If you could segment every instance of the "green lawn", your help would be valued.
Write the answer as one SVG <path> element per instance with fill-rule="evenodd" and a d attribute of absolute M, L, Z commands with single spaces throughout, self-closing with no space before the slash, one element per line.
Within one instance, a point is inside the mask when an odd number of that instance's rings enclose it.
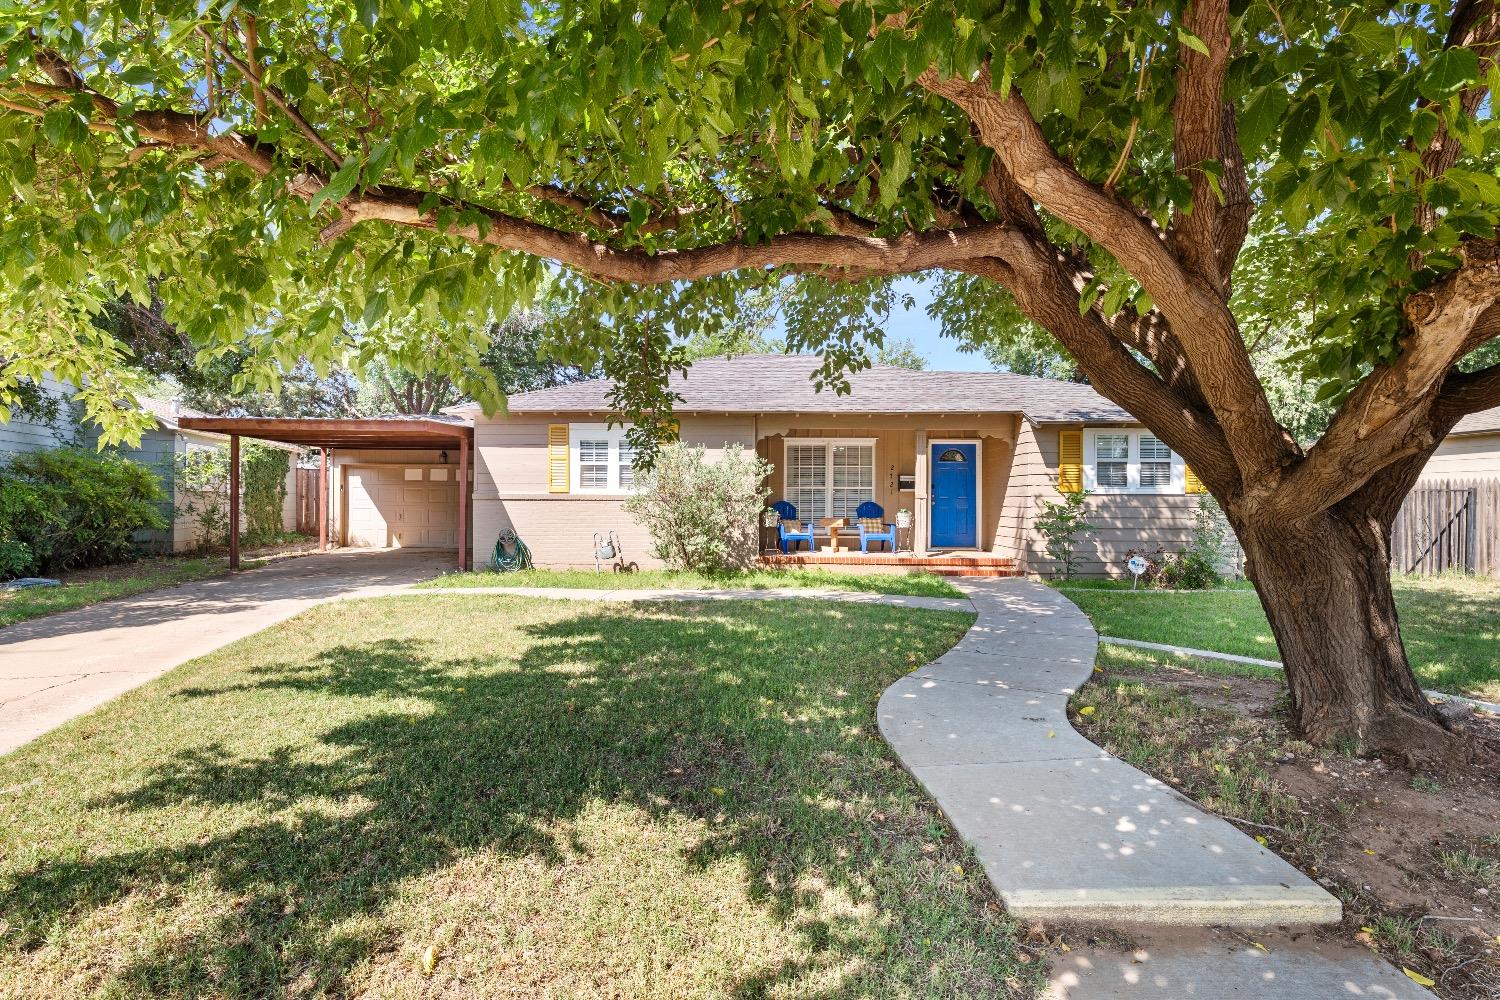
<path fill-rule="evenodd" d="M 0 590 L 0 628 L 25 620 L 92 604 L 113 598 L 130 596 L 147 591 L 227 573 L 227 560 L 221 557 L 205 558 L 184 558 L 164 557 L 144 559 L 109 569 L 111 575 L 90 578 L 92 574 L 77 582 L 65 581 L 62 586 L 11 591 Z"/>
<path fill-rule="evenodd" d="M 965 596 L 945 578 L 927 573 L 873 573 L 859 574 L 813 569 L 757 570 L 732 573 L 715 574 L 662 570 L 646 570 L 629 573 L 596 573 L 590 570 L 529 570 L 512 573 L 485 571 L 446 574 L 420 585 L 424 587 L 538 587 L 622 589 L 681 588 L 693 589 L 722 588 L 768 589 L 784 587 L 801 588 L 823 588 L 910 596 L 959 597 Z"/>
<path fill-rule="evenodd" d="M 1478 577 L 1443 576 L 1439 577 L 1397 577 L 1394 583 L 1404 639 L 1415 670 L 1424 687 L 1500 702 L 1500 581 Z M 1107 587 L 1060 584 L 1059 588 L 1088 615 L 1101 635 L 1158 642 L 1269 659 L 1279 659 L 1276 643 L 1254 591 L 1248 588 L 1192 593 L 1128 592 L 1128 584 Z"/>
<path fill-rule="evenodd" d="M 872 707 L 884 686 L 954 643 L 973 619 L 969 614 L 808 602 L 577 604 L 493 596 L 434 595 L 326 605 L 181 668 L 4 758 L 0 797 L 0 982 L 11 997 L 483 996 L 488 997 L 955 997 L 1025 995 L 1037 987 L 1039 961 L 1024 962 L 1016 934 L 976 864 L 878 736 Z"/>

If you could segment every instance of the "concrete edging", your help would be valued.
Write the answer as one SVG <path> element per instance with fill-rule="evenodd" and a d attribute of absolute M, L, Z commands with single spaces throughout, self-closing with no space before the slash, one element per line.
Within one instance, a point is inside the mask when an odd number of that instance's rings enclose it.
<path fill-rule="evenodd" d="M 1161 643 L 1105 636 L 1099 636 L 1099 642 L 1107 644 L 1146 649 L 1182 655 L 1262 667 L 1280 671 L 1285 668 L 1281 661 L 1257 658 Z M 1423 693 L 1431 699 L 1442 701 L 1450 701 L 1467 705 L 1472 708 L 1494 714 L 1500 714 L 1500 704 L 1493 703 L 1460 695 L 1424 689 Z"/>

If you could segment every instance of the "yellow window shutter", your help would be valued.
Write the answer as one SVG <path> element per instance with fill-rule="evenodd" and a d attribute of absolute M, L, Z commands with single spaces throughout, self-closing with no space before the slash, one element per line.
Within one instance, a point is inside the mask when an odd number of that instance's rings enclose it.
<path fill-rule="evenodd" d="M 1083 459 L 1082 430 L 1065 430 L 1059 432 L 1059 452 L 1058 491 L 1064 493 L 1078 493 L 1083 491 Z"/>
<path fill-rule="evenodd" d="M 567 424 L 550 424 L 548 428 L 548 479 L 549 493 L 568 493 L 570 489 L 569 460 L 569 428 Z"/>
<path fill-rule="evenodd" d="M 1184 470 L 1185 474 L 1185 492 L 1188 494 L 1202 494 L 1207 492 L 1206 488 L 1199 478 L 1190 467 L 1185 466 Z"/>

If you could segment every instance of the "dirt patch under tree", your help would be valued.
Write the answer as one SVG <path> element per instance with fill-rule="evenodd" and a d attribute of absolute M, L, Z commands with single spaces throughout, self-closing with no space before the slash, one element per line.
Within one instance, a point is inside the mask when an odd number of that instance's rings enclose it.
<path fill-rule="evenodd" d="M 1148 670 L 1110 665 L 1100 670 L 1069 709 L 1076 727 L 1092 740 L 1176 788 L 1259 839 L 1344 900 L 1343 925 L 1320 932 L 1358 940 L 1424 980 L 1445 1000 L 1491 1000 L 1500 995 L 1500 776 L 1482 766 L 1443 776 L 1416 775 L 1386 763 L 1317 749 L 1295 738 L 1289 730 L 1285 686 L 1277 679 L 1201 673 L 1183 667 L 1159 665 Z M 1481 743 L 1500 749 L 1500 717 L 1476 714 L 1465 722 Z"/>

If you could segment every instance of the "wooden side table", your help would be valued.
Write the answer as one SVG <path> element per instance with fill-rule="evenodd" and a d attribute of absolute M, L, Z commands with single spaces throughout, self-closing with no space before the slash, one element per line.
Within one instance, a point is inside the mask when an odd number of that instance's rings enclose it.
<path fill-rule="evenodd" d="M 818 522 L 819 526 L 827 529 L 829 536 L 824 550 L 836 553 L 841 551 L 839 535 L 840 530 L 847 527 L 847 519 L 840 517 L 822 518 Z"/>

